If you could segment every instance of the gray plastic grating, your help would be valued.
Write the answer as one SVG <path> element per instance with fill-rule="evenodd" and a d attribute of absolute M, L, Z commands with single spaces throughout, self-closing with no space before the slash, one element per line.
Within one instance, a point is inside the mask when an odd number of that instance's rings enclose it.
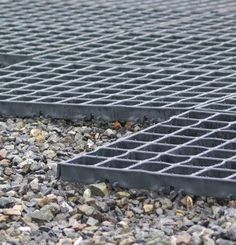
<path fill-rule="evenodd" d="M 236 160 L 235 149 L 236 145 L 235 141 L 236 137 L 236 116 L 229 114 L 204 112 L 198 111 L 190 111 L 174 117 L 166 121 L 150 127 L 137 134 L 100 148 L 94 152 L 83 155 L 67 162 L 59 164 L 58 171 L 60 178 L 67 180 L 78 180 L 88 182 L 107 179 L 107 180 L 118 181 L 127 187 L 147 187 L 153 189 L 157 189 L 163 186 L 171 188 L 182 189 L 188 192 L 203 195 L 210 195 L 220 197 L 224 197 L 228 195 L 236 196 L 235 183 L 236 185 Z M 142 181 L 139 179 L 143 174 Z"/>
<path fill-rule="evenodd" d="M 167 3 L 160 0 L 137 1 L 131 0 L 119 2 L 114 0 L 110 1 L 92 0 L 87 1 L 83 0 L 53 0 L 49 1 L 43 0 L 39 1 L 35 0 L 25 0 L 19 1 L 10 0 L 8 1 L 1 1 L 0 16 L 1 16 L 0 47 L 1 51 L 9 54 L 32 55 L 37 55 L 54 51 L 106 37 L 106 35 L 116 34 L 130 30 L 141 29 L 157 23 L 160 26 L 165 26 L 171 29 L 171 25 L 183 25 L 186 21 L 198 19 L 209 16 L 213 13 L 224 15 L 233 13 L 235 9 L 235 4 L 232 0 L 224 1 L 191 1 L 169 0 Z"/>
<path fill-rule="evenodd" d="M 97 180 L 107 179 L 118 182 L 123 186 L 157 189 L 161 187 L 183 189 L 188 192 L 223 197 L 230 195 L 236 197 L 235 184 L 236 174 L 235 159 L 235 116 L 236 68 L 235 64 L 236 44 L 236 5 L 234 0 L 201 0 L 197 1 L 183 0 L 124 0 L 120 1 L 112 0 L 23 0 L 19 2 L 14 0 L 0 1 L 0 116 L 45 116 L 65 118 L 102 118 L 108 120 L 145 120 L 164 121 L 130 137 L 101 148 L 96 151 L 58 165 L 58 175 L 67 180 L 83 181 L 88 183 Z M 230 114 L 221 113 L 224 109 Z"/>
<path fill-rule="evenodd" d="M 211 16 L 207 15 L 202 15 L 194 19 L 187 19 L 184 23 L 165 26 L 155 25 L 151 26 L 145 30 L 139 29 L 135 31 L 122 33 L 102 38 L 90 43 L 74 46 L 60 51 L 56 51 L 52 54 L 45 54 L 38 57 L 42 59 L 67 62 L 88 62 L 113 65 L 138 66 L 146 66 L 156 68 L 181 68 L 185 69 L 192 68 L 214 70 L 232 70 L 236 71 L 235 63 L 236 45 L 236 38 L 235 31 L 236 21 L 235 14 L 225 15 L 212 14 Z"/>
<path fill-rule="evenodd" d="M 235 93 L 235 72 L 227 70 L 212 71 L 201 69 L 179 69 L 175 68 L 163 69 L 131 67 L 90 64 L 85 63 L 77 64 L 50 62 L 31 60 L 18 63 L 1 69 L 0 92 L 1 114 L 17 116 L 18 110 L 11 110 L 12 106 L 18 106 L 20 110 L 21 116 L 46 115 L 56 117 L 79 117 L 81 116 L 90 117 L 92 113 L 95 117 L 113 120 L 116 119 L 142 118 L 146 117 L 150 120 L 164 120 L 168 118 L 172 115 L 188 109 L 194 109 L 196 106 L 203 105 Z"/>

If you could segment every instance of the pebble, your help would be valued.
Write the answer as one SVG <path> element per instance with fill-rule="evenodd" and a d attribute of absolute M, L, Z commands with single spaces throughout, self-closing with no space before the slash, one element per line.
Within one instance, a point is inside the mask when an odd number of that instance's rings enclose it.
<path fill-rule="evenodd" d="M 89 217 L 86 223 L 87 225 L 94 226 L 98 224 L 100 222 L 98 220 L 93 218 L 94 217 Z"/>
<path fill-rule="evenodd" d="M 144 204 L 143 208 L 145 213 L 151 213 L 154 209 L 154 205 L 152 204 Z"/>
<path fill-rule="evenodd" d="M 116 131 L 111 129 L 107 129 L 104 133 L 104 135 L 105 135 L 109 137 L 115 136 L 116 135 Z"/>
<path fill-rule="evenodd" d="M 229 227 L 226 233 L 226 236 L 228 239 L 236 242 L 236 224 L 233 224 L 233 225 Z"/>
<path fill-rule="evenodd" d="M 90 198 L 92 195 L 92 193 L 90 189 L 86 189 L 83 194 L 83 197 L 86 199 Z"/>
<path fill-rule="evenodd" d="M 6 197 L 0 197 L 0 208 L 9 208 L 14 202 L 12 198 Z"/>
<path fill-rule="evenodd" d="M 168 198 L 160 198 L 159 200 L 161 204 L 163 210 L 164 208 L 164 210 L 167 209 L 171 209 L 173 205 L 172 201 Z"/>
<path fill-rule="evenodd" d="M 31 189 L 34 191 L 39 191 L 39 182 L 38 178 L 35 178 L 35 179 L 31 181 L 29 185 L 30 185 Z"/>
<path fill-rule="evenodd" d="M 88 215 L 86 216 L 91 216 L 94 212 L 95 211 L 94 207 L 90 206 L 86 204 L 82 204 L 84 205 L 80 205 L 78 206 L 78 210 L 83 214 Z"/>
<path fill-rule="evenodd" d="M 22 232 L 31 232 L 31 228 L 27 226 L 23 226 L 25 227 L 19 227 L 18 229 Z"/>
<path fill-rule="evenodd" d="M 15 208 L 8 208 L 3 210 L 3 214 L 11 216 L 21 216 L 21 211 Z"/>
<path fill-rule="evenodd" d="M 89 188 L 91 192 L 92 197 L 93 196 L 103 196 L 101 197 L 108 195 L 108 191 L 106 183 L 97 183 L 99 184 L 95 184 L 89 185 Z"/>
<path fill-rule="evenodd" d="M 116 193 L 116 197 L 119 198 L 124 198 L 122 197 L 130 198 L 130 196 L 131 196 L 129 192 L 121 191 L 120 191 Z"/>
<path fill-rule="evenodd" d="M 177 235 L 172 237 L 171 240 L 171 244 L 174 245 L 190 245 L 191 243 L 191 235 L 186 232 L 183 232 Z"/>
<path fill-rule="evenodd" d="M 40 209 L 42 210 L 36 210 L 30 215 L 32 219 L 33 220 L 37 222 L 43 221 L 44 223 L 44 221 L 47 222 L 51 221 L 54 217 L 53 213 L 49 210 L 44 210 Z"/>

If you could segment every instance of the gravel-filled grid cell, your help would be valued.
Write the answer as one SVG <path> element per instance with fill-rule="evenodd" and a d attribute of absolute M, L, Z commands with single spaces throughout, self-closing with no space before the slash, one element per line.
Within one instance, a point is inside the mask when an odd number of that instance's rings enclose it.
<path fill-rule="evenodd" d="M 116 179 L 118 169 L 122 172 L 119 176 L 121 182 L 126 186 L 141 185 L 126 177 L 121 178 L 123 172 L 125 177 L 128 171 L 133 174 L 142 174 L 147 177 L 143 179 L 143 184 L 154 185 L 157 180 L 159 187 L 168 185 L 168 180 L 170 186 L 197 194 L 202 193 L 219 196 L 236 195 L 235 189 L 231 189 L 231 185 L 235 185 L 236 163 L 235 144 L 236 134 L 236 128 L 231 128 L 235 123 L 235 116 L 227 113 L 222 113 L 199 111 L 189 111 L 173 117 L 166 121 L 151 126 L 132 136 L 127 137 L 105 147 L 101 147 L 98 151 L 82 156 L 81 165 L 79 156 L 74 166 L 75 176 L 81 171 L 87 168 L 85 159 L 88 157 L 88 168 L 92 168 L 99 172 L 100 178 L 106 178 L 110 180 Z M 91 166 L 90 161 L 90 157 L 95 155 L 99 158 L 108 158 L 103 162 Z M 212 194 L 207 187 L 208 184 L 216 187 L 224 185 L 224 193 L 220 193 L 221 187 Z M 66 162 L 59 165 L 62 169 L 66 169 L 67 164 Z M 60 171 L 61 176 L 65 178 L 70 178 L 70 176 L 66 176 Z M 99 171 L 100 167 L 105 167 L 104 172 Z M 186 179 L 190 184 L 186 186 Z M 206 185 L 200 184 L 202 182 Z"/>

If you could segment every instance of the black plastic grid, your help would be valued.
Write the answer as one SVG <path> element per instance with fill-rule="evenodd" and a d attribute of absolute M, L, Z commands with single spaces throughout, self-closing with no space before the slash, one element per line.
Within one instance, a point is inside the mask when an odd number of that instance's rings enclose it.
<path fill-rule="evenodd" d="M 162 186 L 184 190 L 191 193 L 212 195 L 222 197 L 230 195 L 236 197 L 235 184 L 236 172 L 234 151 L 235 143 L 235 90 L 236 68 L 235 64 L 236 44 L 235 26 L 236 22 L 236 5 L 234 0 L 201 0 L 197 1 L 183 0 L 124 0 L 120 1 L 110 0 L 41 0 L 27 0 L 19 1 L 9 0 L 0 2 L 0 114 L 6 116 L 46 116 L 68 118 L 96 117 L 111 120 L 141 120 L 145 119 L 163 121 L 174 115 L 188 111 L 165 122 L 153 126 L 129 138 L 124 139 L 88 154 L 59 165 L 58 173 L 63 179 L 88 182 L 104 179 L 116 181 L 125 186 L 157 189 Z M 200 111 L 199 108 L 206 110 L 228 111 L 230 114 Z"/>
<path fill-rule="evenodd" d="M 141 29 L 150 25 L 155 24 L 171 28 L 171 25 L 184 25 L 189 19 L 198 21 L 204 16 L 210 16 L 214 12 L 221 14 L 230 14 L 235 10 L 235 5 L 232 0 L 204 1 L 190 1 L 170 0 L 166 2 L 159 0 L 154 1 L 150 0 L 145 1 L 141 0 L 136 1 L 132 0 L 122 0 L 122 2 L 113 0 L 109 1 L 101 0 L 66 0 L 44 0 L 40 1 L 36 0 L 26 0 L 18 1 L 11 0 L 7 1 L 1 1 L 0 6 L 1 26 L 0 37 L 0 51 L 4 53 L 26 55 L 38 55 L 47 52 L 51 52 L 87 42 L 106 37 L 106 35 L 116 34 L 130 30 Z"/>
<path fill-rule="evenodd" d="M 122 33 L 99 39 L 93 42 L 75 46 L 62 50 L 56 51 L 52 54 L 45 54 L 38 57 L 42 59 L 64 62 L 87 62 L 113 65 L 138 66 L 145 66 L 157 68 L 178 68 L 185 69 L 191 68 L 215 70 L 222 69 L 227 69 L 236 71 L 235 60 L 236 48 L 236 15 L 234 14 L 222 15 L 215 14 L 211 16 L 207 16 L 202 15 L 194 19 L 189 19 L 182 23 L 175 23 L 167 26 L 153 25 L 143 31 L 141 28 L 131 32 Z"/>
<path fill-rule="evenodd" d="M 154 114 L 150 109 L 157 111 L 160 109 L 183 110 L 191 109 L 210 102 L 234 94 L 236 90 L 235 86 L 235 81 L 236 75 L 234 71 L 224 70 L 215 71 L 199 69 L 160 69 L 117 66 L 113 66 L 90 64 L 77 64 L 50 62 L 31 60 L 6 67 L 0 70 L 1 80 L 0 79 L 1 102 L 21 102 L 46 106 L 60 105 L 65 106 L 88 106 L 91 110 L 96 111 L 98 106 L 111 108 L 122 107 L 124 111 L 128 112 L 128 108 L 143 111 L 151 119 L 155 120 L 158 114 Z"/>
<path fill-rule="evenodd" d="M 150 127 L 135 135 L 100 148 L 94 152 L 83 155 L 65 163 L 59 164 L 59 176 L 63 179 L 67 179 L 74 180 L 79 179 L 85 182 L 89 182 L 97 180 L 106 179 L 114 181 L 118 181 L 127 187 L 145 187 L 156 189 L 162 186 L 179 189 L 183 189 L 188 192 L 203 195 L 211 195 L 220 197 L 230 195 L 236 196 L 236 156 L 235 152 L 236 142 L 236 115 L 217 113 L 212 113 L 197 111 L 190 111 L 174 117 L 166 121 Z"/>

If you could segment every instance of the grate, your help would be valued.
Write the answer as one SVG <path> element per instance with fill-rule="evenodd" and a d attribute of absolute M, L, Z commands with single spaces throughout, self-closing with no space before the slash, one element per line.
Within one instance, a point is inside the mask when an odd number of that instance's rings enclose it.
<path fill-rule="evenodd" d="M 99 39 L 92 42 L 81 45 L 77 45 L 61 50 L 56 51 L 52 54 L 45 54 L 38 57 L 41 59 L 68 62 L 87 62 L 113 65 L 138 66 L 146 66 L 156 68 L 170 68 L 192 69 L 192 68 L 212 70 L 236 70 L 235 64 L 236 44 L 236 37 L 235 32 L 236 20 L 234 14 L 225 15 L 214 14 L 210 15 L 201 15 L 192 19 L 191 18 L 182 23 L 169 24 L 168 26 L 153 25 L 145 30 L 139 29 L 135 31 L 122 33 Z"/>
<path fill-rule="evenodd" d="M 236 53 L 235 16 L 236 3 L 232 0 L 201 0 L 197 1 L 181 0 L 124 0 L 120 1 L 110 0 L 25 0 L 19 1 L 9 0 L 0 2 L 1 27 L 0 34 L 0 116 L 45 116 L 65 118 L 101 118 L 107 120 L 144 120 L 163 121 L 135 135 L 104 147 L 92 153 L 87 154 L 64 163 L 59 164 L 58 175 L 67 180 L 79 180 L 87 182 L 106 178 L 125 186 L 157 189 L 164 187 L 180 189 L 197 194 L 206 194 L 222 197 L 229 195 L 235 196 L 236 160 L 234 155 L 235 139 L 235 86 L 236 74 L 235 57 Z"/>
<path fill-rule="evenodd" d="M 201 69 L 160 69 L 123 66 L 114 66 L 90 64 L 83 63 L 79 64 L 64 63 L 29 60 L 1 69 L 0 92 L 1 107 L 0 109 L 2 114 L 11 113 L 12 116 L 18 115 L 19 111 L 9 109 L 13 106 L 21 106 L 22 110 L 22 115 L 28 116 L 40 113 L 44 115 L 48 114 L 55 117 L 68 116 L 79 116 L 79 114 L 84 114 L 88 117 L 92 114 L 101 116 L 105 118 L 116 119 L 118 115 L 122 115 L 122 119 L 127 119 L 139 115 L 154 120 L 166 119 L 171 115 L 178 113 L 184 110 L 191 109 L 196 107 L 235 93 L 235 75 L 234 71 L 223 70 L 221 71 L 212 71 Z M 78 110 L 75 114 L 71 111 L 65 112 L 65 107 L 72 110 Z M 32 110 L 27 110 L 30 104 Z M 54 110 L 57 106 L 58 110 Z M 165 115 L 159 116 L 164 113 Z"/>
<path fill-rule="evenodd" d="M 160 0 L 137 1 L 131 0 L 123 0 L 123 2 L 99 0 L 100 1 L 91 0 L 87 1 L 83 0 L 71 0 L 67 1 L 61 0 L 46 1 L 28 0 L 23 0 L 19 3 L 13 0 L 1 1 L 1 7 L 0 11 L 1 21 L 1 29 L 0 50 L 5 53 L 35 56 L 45 53 L 54 53 L 54 51 L 81 44 L 106 37 L 107 35 L 116 34 L 129 30 L 140 29 L 158 23 L 162 26 L 180 25 L 184 24 L 187 20 L 196 18 L 201 19 L 201 16 L 210 16 L 213 11 L 219 14 L 232 14 L 235 8 L 235 4 L 231 0 L 225 1 L 199 1 L 195 2 L 175 0 L 171 0 L 166 3 Z"/>
<path fill-rule="evenodd" d="M 69 162 L 59 164 L 58 169 L 59 176 L 63 179 L 68 180 L 79 180 L 85 182 L 89 182 L 107 179 L 114 182 L 118 182 L 127 187 L 147 187 L 153 189 L 157 189 L 163 186 L 201 195 L 210 195 L 219 197 L 232 196 L 236 196 L 235 186 L 236 182 L 236 158 L 235 154 L 236 124 L 236 116 L 232 114 L 196 111 L 190 111 L 173 117 L 167 121 L 152 126 L 132 136 L 100 148 L 94 152 L 86 154 L 68 161 Z"/>

